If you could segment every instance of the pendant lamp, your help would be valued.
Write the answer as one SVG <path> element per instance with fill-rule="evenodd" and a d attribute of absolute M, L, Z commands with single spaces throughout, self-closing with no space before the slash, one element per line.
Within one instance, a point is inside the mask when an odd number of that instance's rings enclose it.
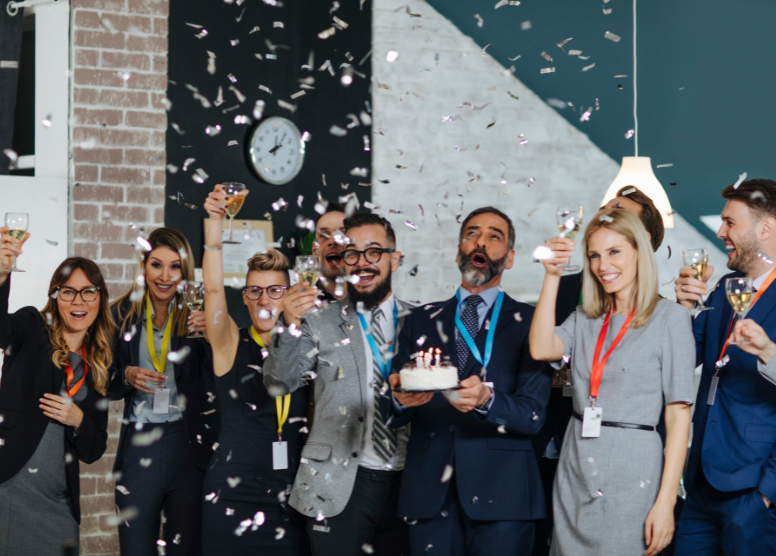
<path fill-rule="evenodd" d="M 635 186 L 646 195 L 651 198 L 662 217 L 665 228 L 674 228 L 673 212 L 667 194 L 653 171 L 650 157 L 638 156 L 638 149 L 637 88 L 637 68 L 636 39 L 637 35 L 636 0 L 633 1 L 633 65 L 634 69 L 633 82 L 634 89 L 633 96 L 635 156 L 629 157 L 623 157 L 621 168 L 615 179 L 606 192 L 601 207 L 613 199 L 621 188 L 627 186 Z"/>

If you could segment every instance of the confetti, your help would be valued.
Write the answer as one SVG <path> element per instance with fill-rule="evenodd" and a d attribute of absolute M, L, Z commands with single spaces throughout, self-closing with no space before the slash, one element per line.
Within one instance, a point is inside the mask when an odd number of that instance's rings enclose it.
<path fill-rule="evenodd" d="M 389 50 L 386 54 L 386 60 L 388 63 L 392 63 L 396 61 L 397 60 L 399 56 L 398 52 L 393 50 Z"/>
<path fill-rule="evenodd" d="M 554 73 L 555 72 L 555 68 L 553 67 L 549 67 L 551 68 L 543 68 L 540 70 L 540 74 Z"/>
<path fill-rule="evenodd" d="M 594 63 L 590 65 L 583 68 L 582 71 L 585 72 L 593 68 L 596 64 Z"/>
<path fill-rule="evenodd" d="M 57 246 L 60 244 L 57 242 L 52 240 L 46 239 L 46 242 L 51 245 L 53 246 Z"/>
<path fill-rule="evenodd" d="M 442 483 L 445 483 L 449 481 L 453 474 L 454 469 L 453 466 L 449 464 L 445 466 L 441 480 Z"/>
<path fill-rule="evenodd" d="M 494 118 L 491 123 L 488 124 L 486 128 L 487 129 L 491 129 L 495 124 L 497 120 Z"/>
<path fill-rule="evenodd" d="M 521 23 L 521 30 L 525 31 L 531 29 L 532 25 L 530 21 L 525 21 Z"/>
<path fill-rule="evenodd" d="M 620 41 L 621 37 L 615 34 L 608 31 L 606 31 L 604 37 L 616 43 Z"/>
<path fill-rule="evenodd" d="M 553 63 L 553 59 L 552 58 L 549 54 L 544 51 L 540 53 L 542 54 L 541 55 L 545 60 L 551 64 Z"/>
<path fill-rule="evenodd" d="M 660 164 L 655 167 L 657 168 L 662 168 L 671 167 L 675 164 L 671 163 L 666 163 L 668 164 Z"/>
<path fill-rule="evenodd" d="M 600 221 L 609 223 L 613 222 L 612 216 L 611 218 L 610 216 L 603 214 L 602 214 L 598 216 L 598 217 Z"/>
<path fill-rule="evenodd" d="M 629 129 L 625 134 L 625 138 L 628 139 L 632 138 L 634 135 L 634 129 Z"/>
<path fill-rule="evenodd" d="M 481 28 L 483 27 L 483 24 L 484 22 L 482 18 L 479 14 L 475 14 L 473 18 L 477 19 L 477 26 Z"/>
<path fill-rule="evenodd" d="M 548 260 L 554 258 L 554 253 L 548 246 L 542 245 L 535 248 L 532 253 L 534 260 Z"/>
<path fill-rule="evenodd" d="M 638 190 L 635 188 L 631 188 L 622 192 L 622 195 L 625 196 L 636 192 Z"/>
<path fill-rule="evenodd" d="M 295 99 L 305 95 L 307 93 L 303 90 L 301 90 L 296 93 L 292 94 L 290 97 L 291 99 Z"/>
<path fill-rule="evenodd" d="M 743 172 L 745 173 L 740 174 L 738 179 L 733 186 L 734 189 L 737 189 L 741 184 L 747 177 L 747 172 Z"/>

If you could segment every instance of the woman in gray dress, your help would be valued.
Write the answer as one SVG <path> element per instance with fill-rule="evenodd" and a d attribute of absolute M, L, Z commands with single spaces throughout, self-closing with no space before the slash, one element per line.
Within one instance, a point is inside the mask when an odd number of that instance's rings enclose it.
<path fill-rule="evenodd" d="M 570 355 L 575 413 L 564 440 L 553 493 L 554 528 L 551 555 L 654 556 L 670 543 L 674 530 L 674 507 L 687 449 L 690 421 L 690 406 L 694 397 L 695 344 L 688 310 L 658 296 L 657 268 L 646 230 L 636 216 L 625 210 L 604 210 L 587 227 L 584 237 L 583 303 L 560 327 L 554 327 L 555 301 L 563 265 L 568 262 L 576 242 L 562 237 L 547 242 L 556 257 L 543 261 L 546 274 L 530 332 L 531 355 L 538 360 L 558 362 Z M 660 438 L 655 429 L 664 410 L 667 435 L 664 455 Z"/>
<path fill-rule="evenodd" d="M 61 556 L 66 545 L 78 551 L 80 514 L 79 497 L 79 461 L 92 464 L 104 454 L 107 440 L 108 400 L 106 396 L 109 369 L 112 360 L 111 342 L 114 325 L 108 307 L 108 293 L 98 267 L 93 261 L 78 257 L 66 259 L 53 274 L 48 291 L 48 302 L 42 311 L 27 306 L 9 314 L 8 305 L 11 277 L 21 279 L 26 275 L 10 274 L 13 255 L 21 254 L 21 246 L 28 236 L 15 238 L 8 234 L 8 228 L 0 228 L 0 346 L 5 352 L 0 390 L 0 556 Z"/>

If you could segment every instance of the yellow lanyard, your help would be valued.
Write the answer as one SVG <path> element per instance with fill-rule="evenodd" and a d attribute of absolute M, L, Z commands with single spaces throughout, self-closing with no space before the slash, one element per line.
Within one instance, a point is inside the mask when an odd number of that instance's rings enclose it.
<path fill-rule="evenodd" d="M 276 396 L 276 406 L 278 417 L 278 434 L 281 435 L 283 426 L 287 420 L 289 415 L 290 409 L 291 393 L 284 396 Z M 260 336 L 253 326 L 251 326 L 250 332 L 253 339 L 262 349 L 266 348 Z"/>
<path fill-rule="evenodd" d="M 158 356 L 155 349 L 153 338 L 152 306 L 150 298 L 150 291 L 146 296 L 146 316 L 147 338 L 148 347 L 152 362 L 156 371 L 164 374 L 166 368 L 167 354 L 169 346 L 174 312 L 174 305 L 168 316 L 166 325 L 163 336 L 162 345 L 161 357 Z"/>

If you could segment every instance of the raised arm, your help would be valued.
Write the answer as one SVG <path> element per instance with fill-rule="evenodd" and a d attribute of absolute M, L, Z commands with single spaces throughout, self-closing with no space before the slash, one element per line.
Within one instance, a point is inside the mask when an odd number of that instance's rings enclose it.
<path fill-rule="evenodd" d="M 208 196 L 204 206 L 209 215 L 205 227 L 205 247 L 202 264 L 208 339 L 213 351 L 213 365 L 216 376 L 224 376 L 232 367 L 239 343 L 239 330 L 235 322 L 229 315 L 223 281 L 223 255 L 221 242 L 223 222 L 226 213 L 224 187 L 218 184 Z M 241 193 L 247 195 L 248 191 L 246 190 Z"/>
<path fill-rule="evenodd" d="M 569 262 L 572 252 L 577 242 L 566 238 L 555 238 L 548 241 L 547 245 L 554 253 L 555 257 L 542 261 L 545 268 L 545 276 L 539 300 L 534 313 L 529 335 L 530 354 L 535 361 L 558 361 L 564 356 L 564 346 L 562 341 L 555 333 L 555 307 L 563 265 Z"/>
<path fill-rule="evenodd" d="M 30 234 L 26 234 L 23 240 L 19 241 L 9 235 L 7 227 L 0 227 L 0 349 L 4 350 L 16 345 L 22 340 L 27 327 L 33 325 L 31 313 L 22 313 L 8 314 L 8 299 L 10 292 L 9 270 L 12 266 L 14 256 L 22 253 L 21 248 L 24 242 L 29 238 Z M 23 318 L 24 322 L 20 322 Z"/>

